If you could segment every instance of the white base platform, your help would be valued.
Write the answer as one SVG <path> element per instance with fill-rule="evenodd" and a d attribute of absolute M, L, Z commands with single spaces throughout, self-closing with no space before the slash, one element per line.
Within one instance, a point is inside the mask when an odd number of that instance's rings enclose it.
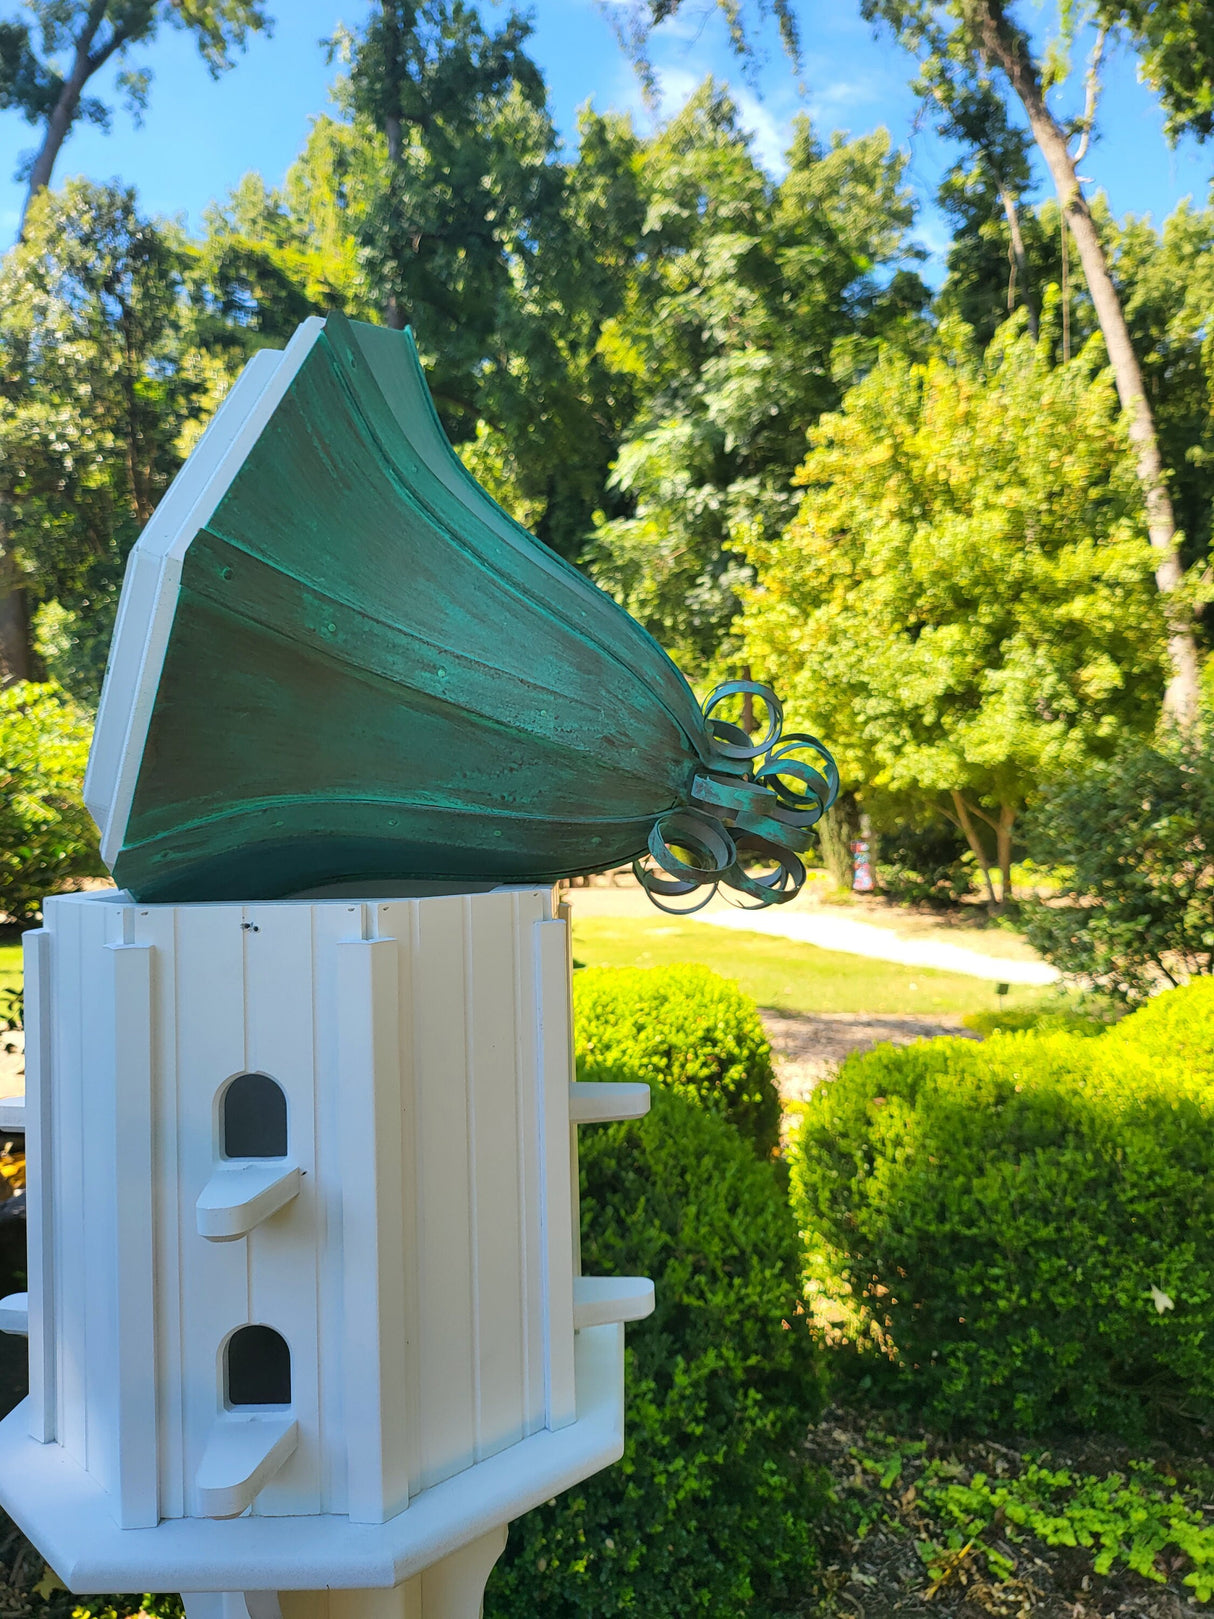
<path fill-rule="evenodd" d="M 64 1584 L 76 1594 L 131 1590 L 244 1591 L 390 1588 L 619 1459 L 623 1451 L 624 1381 L 624 1328 L 614 1323 L 580 1330 L 575 1341 L 576 1421 L 563 1429 L 542 1431 L 416 1496 L 405 1510 L 382 1525 L 354 1523 L 342 1516 L 244 1517 L 230 1520 L 172 1519 L 146 1529 L 119 1529 L 102 1489 L 57 1446 L 32 1440 L 24 1402 L 0 1423 L 0 1504 L 36 1545 Z"/>

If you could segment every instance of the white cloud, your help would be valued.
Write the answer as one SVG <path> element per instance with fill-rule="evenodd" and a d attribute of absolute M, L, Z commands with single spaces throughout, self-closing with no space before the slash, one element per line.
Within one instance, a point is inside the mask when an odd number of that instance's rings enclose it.
<path fill-rule="evenodd" d="M 742 124 L 752 136 L 753 148 L 757 160 L 767 172 L 778 177 L 783 175 L 787 169 L 786 154 L 792 139 L 792 116 L 778 116 L 767 102 L 761 100 L 751 91 L 743 87 L 733 87 L 732 93 L 737 104 Z"/>

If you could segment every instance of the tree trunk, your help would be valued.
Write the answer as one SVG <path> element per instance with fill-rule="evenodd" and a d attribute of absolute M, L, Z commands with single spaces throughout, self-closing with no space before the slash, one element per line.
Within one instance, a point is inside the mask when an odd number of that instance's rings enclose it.
<path fill-rule="evenodd" d="M 1051 172 L 1065 219 L 1071 229 L 1106 345 L 1121 404 L 1129 420 L 1129 435 L 1143 492 L 1150 542 L 1157 555 L 1156 585 L 1164 599 L 1172 673 L 1164 699 L 1164 716 L 1187 728 L 1196 717 L 1199 691 L 1199 660 L 1190 614 L 1174 599 L 1183 575 L 1176 549 L 1176 525 L 1152 413 L 1118 293 L 1110 275 L 1101 242 L 1078 180 L 1065 133 L 1048 109 L 1025 36 L 1006 18 L 1003 0 L 962 0 L 963 14 L 988 65 L 1001 69 L 1024 108 L 1035 140 Z"/>
<path fill-rule="evenodd" d="M 1012 272 L 1009 288 L 1009 312 L 1015 308 L 1015 287 L 1018 279 L 1023 290 L 1021 294 L 1027 312 L 1029 331 L 1035 342 L 1039 331 L 1037 310 L 1029 278 L 1027 258 L 1019 220 L 1017 200 L 1005 189 L 1001 189 L 1000 196 L 1010 232 Z"/>
<path fill-rule="evenodd" d="M 854 875 L 852 844 L 859 835 L 859 811 L 854 793 L 847 792 L 840 794 L 835 804 L 819 821 L 818 828 L 824 863 L 837 889 L 851 892 Z"/>
<path fill-rule="evenodd" d="M 13 560 L 0 547 L 0 689 L 32 677 L 32 667 L 27 602 L 25 592 L 20 586 Z"/>
<path fill-rule="evenodd" d="M 958 790 L 952 789 L 951 795 L 958 821 L 977 863 L 986 889 L 988 906 L 993 913 L 1000 907 L 990 876 L 988 856 L 979 836 L 968 805 Z"/>
<path fill-rule="evenodd" d="M 1011 866 L 1012 862 L 1012 829 L 1015 819 L 1015 811 L 1010 805 L 1000 805 L 999 818 L 995 828 L 997 852 L 997 862 L 1000 872 L 1000 908 L 1005 908 L 1012 898 Z"/>
<path fill-rule="evenodd" d="M 33 162 L 18 231 L 18 241 L 23 239 L 30 203 L 49 186 L 57 158 L 77 116 L 84 88 L 89 79 L 118 46 L 112 42 L 97 61 L 91 57 L 93 42 L 105 16 L 106 0 L 93 0 L 76 40 L 71 69 L 47 121 L 42 144 Z"/>

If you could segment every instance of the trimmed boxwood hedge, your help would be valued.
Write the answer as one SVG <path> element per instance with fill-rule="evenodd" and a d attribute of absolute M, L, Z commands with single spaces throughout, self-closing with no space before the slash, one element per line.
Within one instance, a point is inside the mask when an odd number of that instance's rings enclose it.
<path fill-rule="evenodd" d="M 1214 1415 L 1214 984 L 1204 981 L 1168 994 L 1095 1039 L 1059 1032 L 996 1035 L 984 1044 L 945 1039 L 853 1057 L 810 1101 L 794 1156 L 793 1182 L 813 1311 L 840 1352 L 830 1357 L 839 1373 L 947 1428 L 1001 1427 L 1032 1435 L 1057 1427 L 1108 1430 L 1134 1438 L 1165 1425 Z"/>
<path fill-rule="evenodd" d="M 771 1050 L 753 1002 L 732 982 L 697 964 L 645 969 L 583 969 L 575 974 L 574 991 L 576 1067 L 579 1080 L 640 1080 L 690 1094 L 730 1119 L 752 1141 L 760 1154 L 769 1157 L 779 1143 L 780 1104 L 773 1073 Z"/>
<path fill-rule="evenodd" d="M 819 1406 L 813 1347 L 799 1301 L 796 1227 L 773 1165 L 759 1161 L 732 1125 L 693 1096 L 657 1089 L 651 1114 L 635 1123 L 581 1129 L 583 1267 L 588 1274 L 649 1274 L 657 1284 L 654 1316 L 627 1328 L 626 1448 L 623 1460 L 513 1524 L 507 1551 L 488 1583 L 485 1619 L 631 1615 L 654 1619 L 742 1619 L 784 1613 L 804 1602 L 813 1566 L 811 1528 L 819 1503 L 802 1444 Z"/>

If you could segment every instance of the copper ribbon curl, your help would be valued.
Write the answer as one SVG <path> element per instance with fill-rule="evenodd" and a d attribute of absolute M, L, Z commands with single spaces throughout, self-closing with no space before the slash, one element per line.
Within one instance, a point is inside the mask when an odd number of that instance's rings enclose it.
<path fill-rule="evenodd" d="M 634 873 L 656 907 L 671 914 L 691 914 L 707 905 L 723 884 L 753 902 L 741 908 L 756 909 L 793 900 L 804 884 L 807 872 L 798 852 L 808 847 L 811 830 L 836 800 L 840 776 L 831 754 L 818 739 L 805 733 L 783 731 L 783 707 L 770 686 L 757 682 L 737 679 L 717 686 L 704 702 L 703 713 L 709 746 L 709 764 L 692 782 L 689 805 L 667 811 L 653 823 L 647 850 L 659 871 L 646 869 L 639 858 L 633 862 Z M 759 697 L 768 709 L 766 733 L 756 742 L 740 727 L 712 717 L 715 707 L 735 694 Z M 746 869 L 747 862 L 773 864 L 775 868 L 758 877 Z M 662 901 L 696 895 L 694 904 L 678 907 Z"/>

